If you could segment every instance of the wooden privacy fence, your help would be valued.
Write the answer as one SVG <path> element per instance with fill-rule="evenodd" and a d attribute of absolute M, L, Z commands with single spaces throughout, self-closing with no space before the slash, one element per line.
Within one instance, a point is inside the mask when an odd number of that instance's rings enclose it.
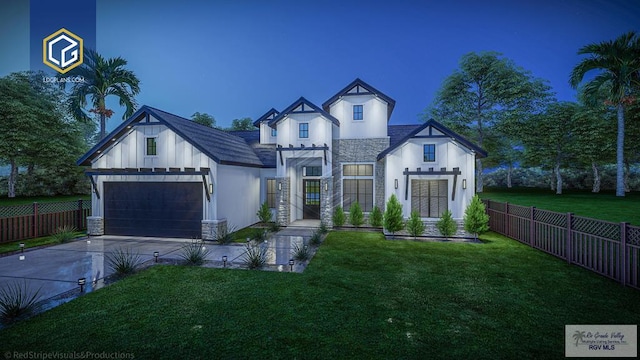
<path fill-rule="evenodd" d="M 640 290 L 638 275 L 640 271 L 640 227 L 632 226 L 625 222 L 615 223 L 578 216 L 571 213 L 562 213 L 488 200 L 483 200 L 490 218 L 489 225 L 491 230 L 563 259 L 569 263 L 578 265 Z"/>
<path fill-rule="evenodd" d="M 91 215 L 91 201 L 81 200 L 76 201 L 44 203 L 36 203 L 30 204 L 0 207 L 0 243 L 15 241 L 49 235 L 58 228 L 62 226 L 73 226 L 80 230 L 86 228 L 86 217 Z"/>

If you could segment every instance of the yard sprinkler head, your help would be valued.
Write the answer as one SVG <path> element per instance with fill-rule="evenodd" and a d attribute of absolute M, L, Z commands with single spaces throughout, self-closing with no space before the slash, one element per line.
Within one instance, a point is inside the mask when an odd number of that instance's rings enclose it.
<path fill-rule="evenodd" d="M 226 255 L 224 256 L 222 256 L 223 266 L 224 267 L 226 268 L 227 259 L 228 259 Z"/>
<path fill-rule="evenodd" d="M 22 254 L 24 251 L 25 245 L 26 244 L 22 242 L 20 244 L 19 242 L 19 246 Z"/>
<path fill-rule="evenodd" d="M 86 278 L 84 277 L 80 278 L 79 278 L 77 282 L 80 287 L 80 292 L 84 292 L 84 287 L 86 283 Z"/>
<path fill-rule="evenodd" d="M 156 250 L 153 254 L 154 258 L 154 262 L 156 263 L 158 262 L 159 252 L 157 251 Z"/>
<path fill-rule="evenodd" d="M 290 271 L 293 271 L 294 261 L 294 259 L 290 259 L 288 263 L 289 263 L 290 267 Z"/>

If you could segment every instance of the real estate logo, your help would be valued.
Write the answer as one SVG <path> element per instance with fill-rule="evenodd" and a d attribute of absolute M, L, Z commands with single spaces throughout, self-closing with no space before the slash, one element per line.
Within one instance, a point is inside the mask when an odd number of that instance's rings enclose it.
<path fill-rule="evenodd" d="M 64 74 L 82 64 L 83 62 L 83 39 L 62 27 L 61 29 L 48 36 L 43 39 L 43 63 L 60 73 Z"/>
<path fill-rule="evenodd" d="M 565 357 L 637 357 L 637 325 L 565 325 Z"/>

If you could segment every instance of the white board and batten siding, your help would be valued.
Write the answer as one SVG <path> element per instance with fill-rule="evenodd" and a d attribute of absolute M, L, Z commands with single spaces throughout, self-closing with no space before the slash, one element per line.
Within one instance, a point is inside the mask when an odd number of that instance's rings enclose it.
<path fill-rule="evenodd" d="M 335 134 L 335 138 L 346 139 L 362 139 L 383 138 L 387 137 L 387 114 L 388 105 L 385 101 L 373 95 L 354 95 L 343 97 L 330 106 L 329 113 L 340 120 L 339 135 Z M 353 120 L 353 105 L 363 105 L 363 120 Z"/>

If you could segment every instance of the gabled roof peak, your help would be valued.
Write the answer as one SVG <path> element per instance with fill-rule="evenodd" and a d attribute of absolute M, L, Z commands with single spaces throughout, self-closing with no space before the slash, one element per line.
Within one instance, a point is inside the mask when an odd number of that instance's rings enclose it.
<path fill-rule="evenodd" d="M 387 121 L 388 121 L 395 106 L 395 100 L 394 100 L 359 78 L 357 78 L 321 105 L 323 109 L 328 112 L 331 105 L 344 96 L 363 95 L 373 95 L 381 99 L 387 103 Z"/>
<path fill-rule="evenodd" d="M 280 112 L 275 109 L 276 108 L 272 108 L 256 120 L 253 124 L 255 127 L 259 127 L 261 123 L 265 121 L 269 121 L 276 117 Z"/>
<path fill-rule="evenodd" d="M 269 122 L 269 127 L 275 128 L 276 124 L 283 119 L 288 115 L 294 113 L 317 113 L 324 117 L 333 123 L 334 125 L 339 126 L 339 120 L 305 98 L 302 96 L 294 102 L 275 117 Z"/>

